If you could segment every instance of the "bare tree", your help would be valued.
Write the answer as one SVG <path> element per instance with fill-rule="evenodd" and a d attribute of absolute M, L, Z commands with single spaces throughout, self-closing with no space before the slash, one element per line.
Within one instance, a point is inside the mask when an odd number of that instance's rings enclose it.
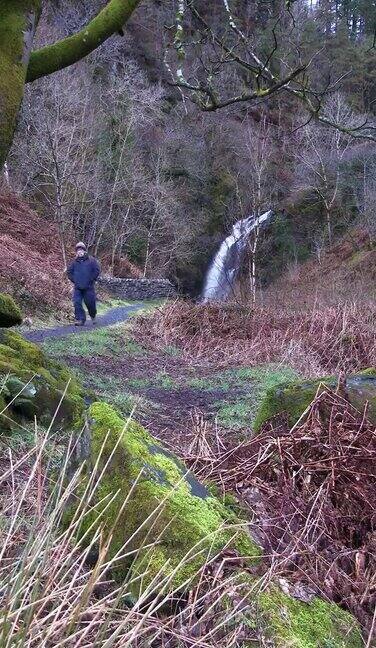
<path fill-rule="evenodd" d="M 204 11 L 198 0 L 182 0 L 178 3 L 175 36 L 164 57 L 174 85 L 204 111 L 214 111 L 239 104 L 257 105 L 282 92 L 286 93 L 303 106 L 310 119 L 358 139 L 376 141 L 376 124 L 367 117 L 355 126 L 339 120 L 324 110 L 326 98 L 339 89 L 343 76 L 329 81 L 325 78 L 319 85 L 311 72 L 320 49 L 307 57 L 304 36 L 304 24 L 312 10 L 306 2 L 292 1 L 270 3 L 265 10 L 265 28 L 262 33 L 249 30 L 245 21 L 235 14 L 236 3 L 229 0 L 222 0 L 222 18 L 214 23 L 208 11 Z M 252 21 L 255 25 L 261 9 L 256 9 Z M 228 82 L 230 70 L 232 74 L 232 83 Z"/>
<path fill-rule="evenodd" d="M 342 131 L 312 123 L 306 124 L 299 132 L 299 138 L 296 145 L 297 175 L 298 188 L 312 193 L 317 199 L 318 204 L 322 206 L 326 223 L 327 239 L 330 246 L 333 240 L 333 211 L 339 196 L 343 163 L 349 150 L 353 143 L 351 135 Z M 356 128 L 361 117 L 356 117 L 340 93 L 335 93 L 326 104 L 325 111 L 329 120 L 333 119 L 338 120 L 347 125 L 350 130 Z"/>
<path fill-rule="evenodd" d="M 73 77 L 63 72 L 58 85 L 48 77 L 40 83 L 37 94 L 32 96 L 32 101 L 26 96 L 21 128 L 15 143 L 13 155 L 17 157 L 17 169 L 18 183 L 23 185 L 23 191 L 37 199 L 42 199 L 48 210 L 48 215 L 55 220 L 58 228 L 63 259 L 66 268 L 67 262 L 67 243 L 77 231 L 81 215 L 93 201 L 91 181 L 94 164 L 93 152 L 95 135 L 95 119 L 90 90 L 83 74 Z"/>

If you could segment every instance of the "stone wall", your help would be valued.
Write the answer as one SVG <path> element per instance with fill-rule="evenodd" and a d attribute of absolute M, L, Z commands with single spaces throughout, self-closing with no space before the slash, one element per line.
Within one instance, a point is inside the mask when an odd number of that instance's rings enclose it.
<path fill-rule="evenodd" d="M 173 298 L 177 296 L 176 290 L 171 282 L 166 279 L 128 279 L 106 276 L 101 276 L 98 281 L 98 287 L 104 289 L 112 295 L 122 299 L 139 300 L 143 300 L 161 298 Z"/>

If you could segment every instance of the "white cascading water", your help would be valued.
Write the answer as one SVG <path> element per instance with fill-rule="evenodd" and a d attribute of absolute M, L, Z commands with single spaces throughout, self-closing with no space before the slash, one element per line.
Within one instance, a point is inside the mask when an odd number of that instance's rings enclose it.
<path fill-rule="evenodd" d="M 271 209 L 257 218 L 252 215 L 235 223 L 230 234 L 223 242 L 220 247 L 211 264 L 207 273 L 201 297 L 203 301 L 223 301 L 228 297 L 232 289 L 239 270 L 244 250 L 249 236 L 256 227 L 266 223 L 272 214 Z"/>

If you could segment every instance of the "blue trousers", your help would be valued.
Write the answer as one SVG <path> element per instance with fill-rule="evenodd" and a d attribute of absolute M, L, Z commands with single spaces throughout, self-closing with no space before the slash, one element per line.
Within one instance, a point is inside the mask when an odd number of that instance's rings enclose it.
<path fill-rule="evenodd" d="M 91 318 L 95 318 L 97 313 L 96 302 L 96 295 L 94 285 L 92 287 L 85 289 L 74 288 L 73 299 L 74 308 L 75 314 L 75 320 L 85 322 L 86 320 L 86 314 L 82 304 L 83 301 L 86 306 L 88 311 Z"/>

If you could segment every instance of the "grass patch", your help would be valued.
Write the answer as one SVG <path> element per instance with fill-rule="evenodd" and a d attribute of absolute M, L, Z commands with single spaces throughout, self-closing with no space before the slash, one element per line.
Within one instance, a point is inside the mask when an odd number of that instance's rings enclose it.
<path fill-rule="evenodd" d="M 80 357 L 101 356 L 112 356 L 120 354 L 124 349 L 124 331 L 121 325 L 116 324 L 110 327 L 96 329 L 82 335 L 71 334 L 63 338 L 53 339 L 46 339 L 42 345 L 45 351 L 50 355 L 56 357 L 60 357 L 66 355 L 75 355 Z"/>
<path fill-rule="evenodd" d="M 152 385 L 152 381 L 150 379 L 146 378 L 130 378 L 132 379 L 127 379 L 126 383 L 127 387 L 128 387 L 132 389 L 144 389 L 149 387 Z"/>
<path fill-rule="evenodd" d="M 88 373 L 78 368 L 72 370 L 88 390 L 91 390 L 96 397 L 118 408 L 123 415 L 130 416 L 133 412 L 144 413 L 152 408 L 153 404 L 141 396 L 128 391 L 132 386 L 136 388 L 136 386 L 131 384 L 132 380 L 125 381 L 110 374 L 105 375 L 93 373 Z"/>
<path fill-rule="evenodd" d="M 124 307 L 132 305 L 132 302 L 116 298 L 112 298 L 105 301 L 97 301 L 97 311 L 98 315 L 102 315 L 106 313 L 110 310 L 114 308 L 120 307 Z"/>
<path fill-rule="evenodd" d="M 130 338 L 130 327 L 123 323 L 118 323 L 108 327 L 98 328 L 82 335 L 77 335 L 73 333 L 62 338 L 54 339 L 46 339 L 42 345 L 45 351 L 50 355 L 54 357 L 75 356 L 81 357 L 104 356 L 117 357 L 125 354 L 132 355 L 145 355 L 146 351 L 142 346 Z"/>
<path fill-rule="evenodd" d="M 265 396 L 267 390 L 283 382 L 296 380 L 299 376 L 291 367 L 272 365 L 262 365 L 254 368 L 241 368 L 227 371 L 213 379 L 209 384 L 212 390 L 214 384 L 217 389 L 221 389 L 225 392 L 232 388 L 238 389 L 240 393 L 231 400 L 219 400 L 214 403 L 214 408 L 216 412 L 218 423 L 224 427 L 238 429 L 252 426 L 259 404 Z"/>
<path fill-rule="evenodd" d="M 174 389 L 176 385 L 176 380 L 172 377 L 165 371 L 161 371 L 157 373 L 155 377 L 155 381 L 154 381 L 157 386 L 167 390 Z"/>
<path fill-rule="evenodd" d="M 139 343 L 132 339 L 128 339 L 123 347 L 124 354 L 125 353 L 129 355 L 146 355 L 147 353 L 146 349 L 139 344 Z"/>
<path fill-rule="evenodd" d="M 173 345 L 167 345 L 163 350 L 165 354 L 174 357 L 178 357 L 181 355 L 181 351 L 177 346 Z"/>

